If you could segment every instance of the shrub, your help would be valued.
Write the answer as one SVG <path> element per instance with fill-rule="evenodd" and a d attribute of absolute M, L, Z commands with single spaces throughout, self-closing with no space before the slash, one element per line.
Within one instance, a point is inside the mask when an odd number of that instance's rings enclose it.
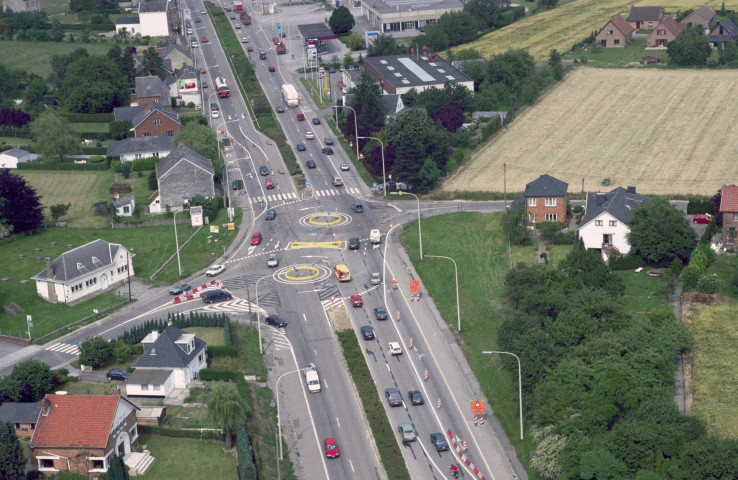
<path fill-rule="evenodd" d="M 684 290 L 691 290 L 696 288 L 701 275 L 701 271 L 690 263 L 684 270 L 682 274 L 682 281 Z"/>
<path fill-rule="evenodd" d="M 710 274 L 708 275 L 704 275 L 700 277 L 697 283 L 697 290 L 701 293 L 710 294 L 715 293 L 722 287 L 722 283 L 718 277 L 714 274 Z"/>
<path fill-rule="evenodd" d="M 112 353 L 112 344 L 101 337 L 88 337 L 80 344 L 80 355 L 79 359 L 81 364 L 93 367 L 94 368 L 104 365 L 110 357 Z"/>
<path fill-rule="evenodd" d="M 572 211 L 576 214 L 582 213 L 584 209 L 583 208 L 581 205 L 577 205 L 573 207 Z"/>
<path fill-rule="evenodd" d="M 94 155 L 89 158 L 89 162 L 92 163 L 101 163 L 105 161 L 105 157 L 101 155 Z"/>
<path fill-rule="evenodd" d="M 643 258 L 637 255 L 626 255 L 628 256 L 611 257 L 609 260 L 609 266 L 612 271 L 623 270 L 634 270 L 641 267 L 645 267 L 647 264 Z"/>
<path fill-rule="evenodd" d="M 704 244 L 700 244 L 692 253 L 690 260 L 690 266 L 693 265 L 700 270 L 700 274 L 708 268 L 714 263 L 716 256 L 715 252 L 711 249 L 709 245 Z"/>
<path fill-rule="evenodd" d="M 682 270 L 683 266 L 683 262 L 678 258 L 674 258 L 669 267 L 671 272 L 672 276 L 677 277 L 678 277 Z"/>
<path fill-rule="evenodd" d="M 692 198 L 688 200 L 687 209 L 687 214 L 690 215 L 702 213 L 708 213 L 713 214 L 715 209 L 714 205 L 709 198 L 707 199 Z"/>
<path fill-rule="evenodd" d="M 242 424 L 237 429 L 236 433 L 237 439 L 237 454 L 240 474 L 243 480 L 258 480 L 258 475 L 254 459 L 254 455 L 246 429 Z"/>
<path fill-rule="evenodd" d="M 235 382 L 240 377 L 240 373 L 226 370 L 219 370 L 206 368 L 199 371 L 199 378 L 204 381 L 231 381 Z"/>
<path fill-rule="evenodd" d="M 132 171 L 154 170 L 156 163 L 162 159 L 158 157 L 147 157 L 143 158 L 134 159 L 132 163 Z"/>
<path fill-rule="evenodd" d="M 131 166 L 130 163 L 126 162 L 127 163 L 122 164 L 121 169 L 122 176 L 127 179 L 129 178 L 131 170 Z"/>
<path fill-rule="evenodd" d="M 728 289 L 730 293 L 734 295 L 738 295 L 738 271 L 735 271 L 731 276 L 729 280 Z"/>
<path fill-rule="evenodd" d="M 711 220 L 707 226 L 705 231 L 702 235 L 700 239 L 700 245 L 710 245 L 712 238 L 719 230 L 717 222 L 717 215 L 711 219 Z"/>
<path fill-rule="evenodd" d="M 555 245 L 573 245 L 575 241 L 576 232 L 574 230 L 570 230 L 566 232 L 561 232 L 552 239 L 552 243 Z"/>
<path fill-rule="evenodd" d="M 116 341 L 113 346 L 112 354 L 116 361 L 120 363 L 124 361 L 129 357 L 132 352 L 132 348 L 128 345 L 121 341 Z"/>
<path fill-rule="evenodd" d="M 564 226 L 562 222 L 547 221 L 536 224 L 536 228 L 539 232 L 540 236 L 545 240 L 551 240 L 562 230 Z"/>
<path fill-rule="evenodd" d="M 238 348 L 234 346 L 208 346 L 208 356 L 212 358 L 225 357 L 236 357 L 238 354 Z"/>

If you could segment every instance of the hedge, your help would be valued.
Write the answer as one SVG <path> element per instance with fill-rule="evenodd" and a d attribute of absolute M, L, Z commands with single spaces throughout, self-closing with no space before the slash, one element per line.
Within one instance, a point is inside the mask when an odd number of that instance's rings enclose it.
<path fill-rule="evenodd" d="M 239 474 L 240 472 L 239 478 L 242 480 L 258 480 L 258 475 L 257 468 L 255 464 L 254 453 L 245 426 L 241 425 L 237 428 L 236 434 L 237 438 L 237 451 Z"/>
<path fill-rule="evenodd" d="M 169 313 L 167 319 L 149 320 L 124 332 L 124 333 L 117 338 L 127 344 L 132 345 L 140 343 L 151 331 L 156 330 L 161 333 L 170 323 L 179 328 L 196 327 L 222 327 L 230 321 L 226 314 L 212 314 L 196 312 L 190 312 L 189 316 L 179 313 L 173 314 Z"/>
<path fill-rule="evenodd" d="M 225 357 L 236 357 L 238 354 L 238 348 L 233 346 L 208 346 L 208 356 L 212 358 Z"/>
<path fill-rule="evenodd" d="M 18 170 L 71 170 L 94 171 L 99 171 L 108 170 L 106 163 L 93 163 L 77 164 L 70 160 L 66 160 L 70 163 L 46 162 L 23 162 L 18 164 Z"/>
<path fill-rule="evenodd" d="M 82 147 L 82 153 L 86 155 L 100 155 L 105 156 L 107 153 L 107 148 L 105 147 Z"/>
<path fill-rule="evenodd" d="M 75 123 L 108 123 L 114 121 L 114 113 L 104 113 L 88 114 L 69 112 L 59 112 L 60 115 L 65 118 L 70 122 Z"/>
<path fill-rule="evenodd" d="M 63 29 L 66 31 L 83 31 L 88 30 L 93 31 L 104 32 L 115 31 L 115 24 L 62 24 Z"/>
<path fill-rule="evenodd" d="M 699 243 L 701 245 L 705 244 L 710 245 L 712 237 L 719 231 L 719 228 L 716 221 L 717 215 L 711 219 L 701 237 Z"/>
<path fill-rule="evenodd" d="M 153 426 L 138 424 L 138 433 L 141 434 L 157 435 L 167 437 L 187 438 L 196 439 L 205 439 L 222 441 L 223 437 L 221 432 L 209 430 L 204 431 L 194 430 L 186 430 Z"/>
<path fill-rule="evenodd" d="M 609 259 L 609 266 L 612 271 L 621 270 L 634 270 L 638 268 L 647 266 L 646 261 L 641 257 L 637 255 L 629 256 L 616 257 L 614 256 Z"/>
<path fill-rule="evenodd" d="M 226 370 L 221 370 L 206 368 L 200 370 L 198 374 L 200 379 L 204 381 L 231 381 L 235 382 L 238 379 L 243 377 L 237 372 Z M 208 350 L 210 351 L 210 347 Z"/>

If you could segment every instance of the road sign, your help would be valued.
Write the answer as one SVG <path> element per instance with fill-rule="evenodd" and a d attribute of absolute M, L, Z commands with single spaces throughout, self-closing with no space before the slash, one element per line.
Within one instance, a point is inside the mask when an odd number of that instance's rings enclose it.
<path fill-rule="evenodd" d="M 305 184 L 306 188 L 310 188 L 310 184 L 309 180 L 306 180 Z"/>
<path fill-rule="evenodd" d="M 399 282 L 395 279 L 397 278 L 393 276 L 392 279 L 391 283 L 393 284 L 397 284 Z"/>
<path fill-rule="evenodd" d="M 417 280 L 412 280 L 414 281 L 410 281 L 410 291 L 413 293 L 419 293 L 419 281 Z"/>
<path fill-rule="evenodd" d="M 472 400 L 471 403 L 471 413 L 477 415 L 483 415 L 485 412 L 484 402 L 483 400 L 479 401 Z"/>

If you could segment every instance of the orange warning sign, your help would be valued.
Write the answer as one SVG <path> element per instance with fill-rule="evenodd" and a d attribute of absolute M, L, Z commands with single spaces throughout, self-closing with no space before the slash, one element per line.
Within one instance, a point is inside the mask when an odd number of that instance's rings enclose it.
<path fill-rule="evenodd" d="M 478 401 L 472 400 L 471 403 L 471 413 L 474 414 L 485 414 L 484 401 Z"/>
<path fill-rule="evenodd" d="M 415 281 L 410 281 L 410 292 L 415 293 L 419 293 L 419 289 L 420 289 L 418 280 L 413 280 Z"/>

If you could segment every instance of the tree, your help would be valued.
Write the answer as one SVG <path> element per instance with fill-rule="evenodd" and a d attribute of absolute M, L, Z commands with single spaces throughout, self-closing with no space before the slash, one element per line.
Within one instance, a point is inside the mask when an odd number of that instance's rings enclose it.
<path fill-rule="evenodd" d="M 213 384 L 207 399 L 208 413 L 212 420 L 218 425 L 223 428 L 225 435 L 225 449 L 229 451 L 232 447 L 232 431 L 240 425 L 244 423 L 247 416 L 250 412 L 248 406 L 242 397 L 240 396 L 235 384 L 219 381 Z"/>
<path fill-rule="evenodd" d="M 556 49 L 552 49 L 549 54 L 548 65 L 552 72 L 554 79 L 558 81 L 563 78 L 563 68 L 560 54 Z"/>
<path fill-rule="evenodd" d="M 500 221 L 503 231 L 509 239 L 512 244 L 519 245 L 527 239 L 528 234 L 527 221 L 525 211 L 525 206 L 523 202 L 513 202 L 506 212 L 502 216 Z"/>
<path fill-rule="evenodd" d="M 448 36 L 450 46 L 458 45 L 469 42 L 475 39 L 479 27 L 477 19 L 472 15 L 463 11 L 458 12 L 448 12 L 443 14 L 438 20 L 437 25 L 441 26 Z"/>
<path fill-rule="evenodd" d="M 464 6 L 463 11 L 475 17 L 486 27 L 492 26 L 499 15 L 501 10 L 501 0 L 468 0 Z"/>
<path fill-rule="evenodd" d="M 148 178 L 148 186 L 150 190 L 155 191 L 158 189 L 158 181 L 156 175 L 156 171 L 152 170 L 149 175 Z"/>
<path fill-rule="evenodd" d="M 448 48 L 450 44 L 450 40 L 448 35 L 442 25 L 438 23 L 428 25 L 425 29 L 425 33 L 418 37 L 419 43 L 427 47 L 431 50 L 438 51 L 444 50 Z"/>
<path fill-rule="evenodd" d="M 49 109 L 42 113 L 31 125 L 31 132 L 38 147 L 39 152 L 45 157 L 59 156 L 61 162 L 64 155 L 76 154 L 81 152 L 81 146 L 80 141 L 76 134 L 71 128 L 69 121 L 59 115 L 55 110 Z"/>
<path fill-rule="evenodd" d="M 216 174 L 220 174 L 220 168 L 216 165 L 218 161 L 218 142 L 215 132 L 206 125 L 202 125 L 196 122 L 188 122 L 182 126 L 173 139 L 174 146 L 181 143 L 203 156 L 212 160 L 215 168 Z"/>
<path fill-rule="evenodd" d="M 51 218 L 51 222 L 55 224 L 58 219 L 66 215 L 68 211 L 71 206 L 71 202 L 67 204 L 58 204 L 50 206 Z"/>
<path fill-rule="evenodd" d="M 125 120 L 121 121 L 114 121 L 109 124 L 109 129 L 112 137 L 116 140 L 122 140 L 129 137 L 133 137 L 132 127 L 133 129 L 131 120 Z"/>
<path fill-rule="evenodd" d="M 701 25 L 684 28 L 677 38 L 669 43 L 667 47 L 667 51 L 672 63 L 681 66 L 704 66 L 712 51 L 708 40 L 703 31 Z"/>
<path fill-rule="evenodd" d="M 385 115 L 384 105 L 381 101 L 381 90 L 378 83 L 374 79 L 366 70 L 362 70 L 358 83 L 354 88 L 354 98 L 351 106 L 356 110 L 358 119 L 358 128 L 360 136 L 370 136 L 384 125 Z"/>
<path fill-rule="evenodd" d="M 433 117 L 434 121 L 440 123 L 442 127 L 451 132 L 455 132 L 464 123 L 465 119 L 463 110 L 459 107 L 451 104 L 447 104 L 443 108 L 437 115 Z"/>
<path fill-rule="evenodd" d="M 687 259 L 695 244 L 696 234 L 682 213 L 663 199 L 653 199 L 642 204 L 632 211 L 632 219 L 630 232 L 626 235 L 631 248 L 631 254 L 639 254 L 648 262 L 661 265 L 668 265 L 674 258 Z"/>
<path fill-rule="evenodd" d="M 557 5 L 558 1 L 559 0 L 540 0 L 539 4 L 543 7 L 547 9 L 551 9 L 553 8 Z"/>
<path fill-rule="evenodd" d="M 61 92 L 66 98 L 65 103 L 71 111 L 79 113 L 106 113 L 123 104 L 129 98 L 128 79 L 122 76 L 116 62 L 107 56 L 100 55 L 74 61 L 67 66 L 61 86 Z"/>
<path fill-rule="evenodd" d="M 720 64 L 725 65 L 735 65 L 738 61 L 738 47 L 735 43 L 731 42 L 727 42 L 718 50 L 719 54 L 719 60 Z"/>
<path fill-rule="evenodd" d="M 129 480 L 128 468 L 124 463 L 122 458 L 114 454 L 110 459 L 109 465 L 107 473 L 109 480 Z"/>
<path fill-rule="evenodd" d="M 49 79 L 51 83 L 57 86 L 61 86 L 62 82 L 64 79 L 66 72 L 68 66 L 78 60 L 82 59 L 89 58 L 89 54 L 86 49 L 79 47 L 71 53 L 67 55 L 52 55 L 51 62 L 52 72 Z"/>
<path fill-rule="evenodd" d="M 396 39 L 390 35 L 380 34 L 369 47 L 367 50 L 368 56 L 384 56 L 398 54 L 405 52 L 405 49 L 397 44 Z"/>
<path fill-rule="evenodd" d="M 52 22 L 50 33 L 50 40 L 54 42 L 62 42 L 64 38 L 64 29 L 59 20 L 55 18 Z"/>
<path fill-rule="evenodd" d="M 163 61 L 161 57 L 154 46 L 150 46 L 144 51 L 143 60 L 143 70 L 147 72 L 151 75 L 159 75 L 163 67 Z"/>
<path fill-rule="evenodd" d="M 112 354 L 113 349 L 112 344 L 101 337 L 98 336 L 94 337 L 88 337 L 81 343 L 79 349 L 80 353 L 79 360 L 81 364 L 95 368 L 102 366 L 106 363 Z"/>
<path fill-rule="evenodd" d="M 21 128 L 27 125 L 30 121 L 30 115 L 22 110 L 13 108 L 2 108 L 0 111 L 0 126 L 15 129 Z"/>
<path fill-rule="evenodd" d="M 15 173 L 11 173 L 9 169 L 2 169 L 0 173 L 0 217 L 6 225 L 12 227 L 13 233 L 24 233 L 39 228 L 43 222 L 43 208 L 40 201 L 40 197 L 33 188 L 29 186 L 25 178 Z"/>
<path fill-rule="evenodd" d="M 348 43 L 347 41 L 349 47 L 352 51 L 359 50 L 363 49 L 365 45 L 364 39 L 361 35 L 354 33 L 350 33 L 348 39 Z M 349 65 L 353 63 L 353 58 L 348 63 L 344 62 L 344 65 Z M 350 56 L 350 53 L 346 53 Z"/>
<path fill-rule="evenodd" d="M 46 82 L 40 77 L 34 77 L 26 88 L 24 95 L 24 100 L 23 105 L 30 113 L 39 113 L 44 109 L 43 96 L 46 94 L 47 88 Z"/>
<path fill-rule="evenodd" d="M 24 478 L 25 466 L 26 462 L 20 442 L 16 434 L 14 426 L 12 422 L 0 422 L 0 479 L 5 480 L 12 480 Z"/>
<path fill-rule="evenodd" d="M 338 34 L 345 33 L 351 30 L 355 24 L 355 20 L 349 9 L 342 5 L 338 8 L 334 10 L 329 20 L 329 26 L 334 33 Z"/>
<path fill-rule="evenodd" d="M 39 402 L 53 387 L 54 377 L 48 365 L 38 360 L 27 360 L 16 365 L 8 376 L 2 379 L 0 385 L 0 390 L 3 390 L 11 401 L 18 402 Z"/>

